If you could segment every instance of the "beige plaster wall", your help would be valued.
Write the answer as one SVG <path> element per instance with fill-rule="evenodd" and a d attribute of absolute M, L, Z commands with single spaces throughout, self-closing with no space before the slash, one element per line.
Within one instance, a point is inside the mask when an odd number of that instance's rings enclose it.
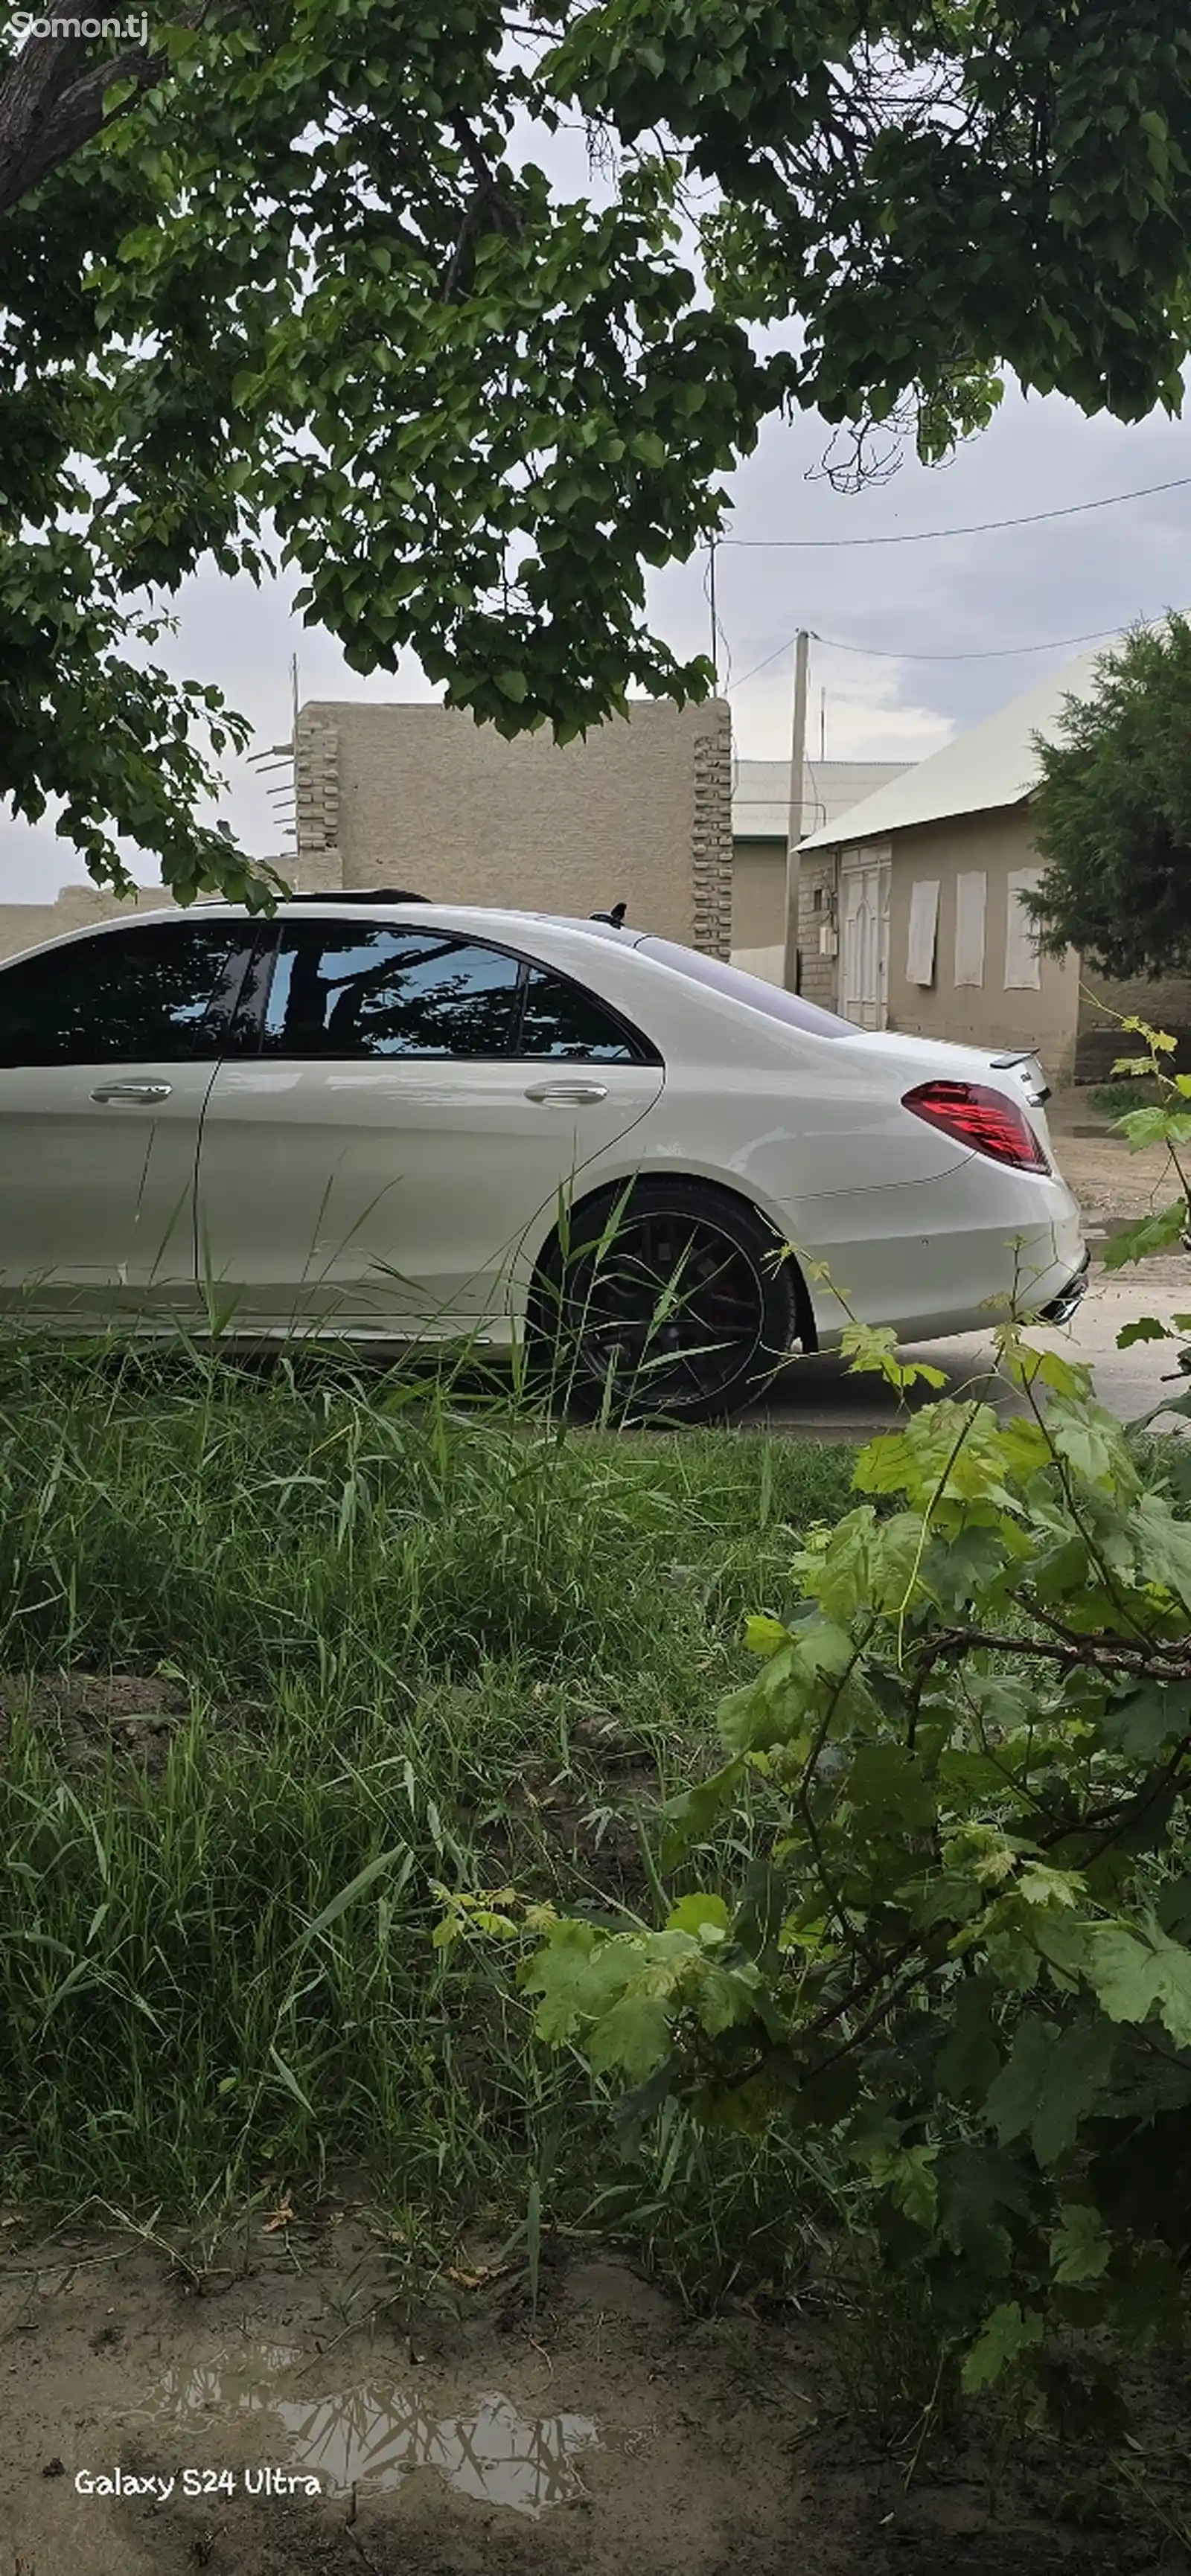
<path fill-rule="evenodd" d="M 888 1006 L 889 1027 L 989 1048 L 1029 1046 L 1037 1049 L 1052 1081 L 1067 1079 L 1073 1067 L 1078 1015 L 1079 967 L 1073 952 L 1061 961 L 1041 958 L 1039 988 L 1005 988 L 1008 871 L 1038 864 L 1025 807 L 948 819 L 897 833 L 892 840 Z M 987 878 L 983 985 L 956 987 L 954 981 L 955 883 L 958 873 L 983 870 Z M 908 981 L 906 973 L 911 890 L 917 879 L 937 879 L 940 886 L 934 987 L 926 989 Z"/>
<path fill-rule="evenodd" d="M 158 911 L 169 905 L 170 899 L 159 886 L 141 889 L 137 896 L 125 901 L 88 885 L 65 885 L 52 902 L 0 904 L 0 958 L 10 957 L 66 934 L 118 916 L 133 917 L 136 913 Z"/>

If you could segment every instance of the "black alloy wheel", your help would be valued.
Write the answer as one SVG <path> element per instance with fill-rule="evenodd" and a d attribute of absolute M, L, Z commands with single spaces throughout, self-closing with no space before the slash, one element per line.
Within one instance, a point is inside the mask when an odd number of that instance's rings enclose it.
<path fill-rule="evenodd" d="M 762 1394 L 798 1339 L 800 1321 L 797 1274 L 768 1225 L 740 1202 L 698 1183 L 641 1182 L 627 1192 L 603 1194 L 571 1218 L 540 1267 L 531 1302 L 530 1336 L 555 1388 L 583 1413 L 615 1420 L 704 1421 L 731 1415 Z"/>

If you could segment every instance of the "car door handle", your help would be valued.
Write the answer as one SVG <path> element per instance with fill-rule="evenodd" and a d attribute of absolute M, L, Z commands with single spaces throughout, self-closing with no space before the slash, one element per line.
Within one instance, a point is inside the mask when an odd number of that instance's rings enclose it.
<path fill-rule="evenodd" d="M 164 1082 L 116 1082 L 96 1088 L 90 1095 L 95 1103 L 126 1102 L 133 1104 L 152 1104 L 166 1099 L 171 1095 L 172 1085 Z"/>
<path fill-rule="evenodd" d="M 556 1082 L 540 1083 L 527 1087 L 525 1095 L 528 1100 L 540 1105 L 596 1105 L 608 1097 L 607 1086 L 592 1082 Z"/>

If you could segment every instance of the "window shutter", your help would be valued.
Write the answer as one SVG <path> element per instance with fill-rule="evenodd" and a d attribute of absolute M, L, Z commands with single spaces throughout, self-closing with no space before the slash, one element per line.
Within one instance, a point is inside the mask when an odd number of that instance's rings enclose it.
<path fill-rule="evenodd" d="M 1038 866 L 1009 871 L 1007 877 L 1007 904 L 1005 989 L 1038 989 L 1040 985 L 1040 965 L 1033 927 L 1020 899 L 1023 892 L 1035 890 L 1043 872 Z"/>
<path fill-rule="evenodd" d="M 957 874 L 956 886 L 954 982 L 956 986 L 982 986 L 984 981 L 985 928 L 987 879 L 984 871 Z"/>
<path fill-rule="evenodd" d="M 939 887 L 939 881 L 916 881 L 912 884 L 908 942 L 907 981 L 927 988 L 934 984 Z"/>

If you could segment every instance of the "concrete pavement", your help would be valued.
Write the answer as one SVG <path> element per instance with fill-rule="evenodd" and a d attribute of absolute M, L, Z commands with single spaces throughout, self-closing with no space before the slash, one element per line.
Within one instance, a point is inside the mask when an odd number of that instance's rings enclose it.
<path fill-rule="evenodd" d="M 1150 1315 L 1167 1322 L 1174 1312 L 1191 1313 L 1191 1256 L 1158 1256 L 1119 1272 L 1106 1272 L 1096 1263 L 1096 1246 L 1089 1290 L 1068 1327 L 1031 1329 L 1029 1338 L 1075 1361 L 1091 1362 L 1098 1399 L 1125 1421 L 1135 1420 L 1166 1398 L 1191 1389 L 1191 1378 L 1177 1369 L 1180 1341 L 1139 1343 L 1122 1352 L 1115 1345 L 1121 1325 Z M 796 1362 L 778 1379 L 767 1403 L 743 1417 L 741 1426 L 791 1436 L 863 1440 L 895 1424 L 900 1410 L 897 1394 L 874 1375 L 853 1373 L 836 1356 L 816 1355 Z M 901 1356 L 928 1361 L 948 1373 L 947 1394 L 986 1392 L 1006 1414 L 1024 1408 L 1016 1390 L 1003 1379 L 987 1389 L 982 1384 L 995 1362 L 991 1336 L 972 1334 L 906 1349 Z M 933 1390 L 910 1389 L 907 1400 L 913 1405 Z M 1154 1428 L 1187 1429 L 1177 1416 Z"/>

